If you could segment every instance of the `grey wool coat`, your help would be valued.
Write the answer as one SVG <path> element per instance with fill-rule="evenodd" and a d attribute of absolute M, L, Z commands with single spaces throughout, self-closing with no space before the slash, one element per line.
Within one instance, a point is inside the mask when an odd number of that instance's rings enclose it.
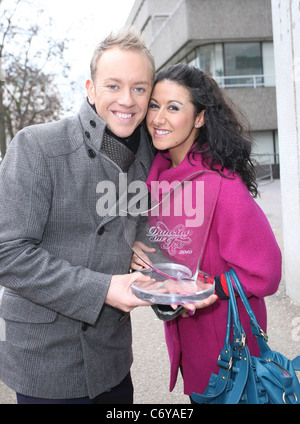
<path fill-rule="evenodd" d="M 98 199 L 97 186 L 100 181 L 110 180 L 118 187 L 119 172 L 124 172 L 104 147 L 105 124 L 85 100 L 78 115 L 54 123 L 32 126 L 20 131 L 12 142 L 0 168 L 0 285 L 5 287 L 0 313 L 6 324 L 6 341 L 0 342 L 0 379 L 15 391 L 26 395 L 45 398 L 74 398 L 87 396 L 93 398 L 119 384 L 128 373 L 132 364 L 131 331 L 130 315 L 104 304 L 112 275 L 128 273 L 131 251 L 124 237 L 120 216 L 101 216 L 95 211 Z M 141 127 L 141 140 L 139 148 L 128 170 L 128 182 L 146 179 L 152 160 L 152 150 Z"/>

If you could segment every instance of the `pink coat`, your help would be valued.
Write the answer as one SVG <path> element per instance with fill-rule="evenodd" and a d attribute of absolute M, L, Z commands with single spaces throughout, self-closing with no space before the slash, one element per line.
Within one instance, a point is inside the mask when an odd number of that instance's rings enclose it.
<path fill-rule="evenodd" d="M 269 223 L 264 214 L 251 195 L 239 176 L 230 175 L 231 179 L 222 177 L 219 194 L 210 229 L 203 254 L 201 265 L 201 270 L 213 276 L 217 276 L 233 268 L 236 272 L 242 284 L 259 323 L 265 332 L 267 320 L 265 303 L 263 297 L 276 293 L 281 277 L 281 253 Z M 184 380 L 184 393 L 189 395 L 193 392 L 203 393 L 207 385 L 212 372 L 218 373 L 217 359 L 224 342 L 227 318 L 227 301 L 218 300 L 212 306 L 198 310 L 193 317 L 185 318 L 180 317 L 165 324 L 165 336 L 170 359 L 170 392 L 176 384 L 179 366 L 182 365 Z M 197 161 L 191 160 L 193 167 L 189 162 L 187 156 L 178 167 L 169 169 L 170 162 L 158 152 L 153 164 L 147 180 L 148 187 L 152 181 L 168 181 L 181 180 L 195 171 L 205 170 L 199 156 Z M 253 356 L 259 354 L 257 343 L 251 332 L 248 316 L 245 311 L 239 298 L 238 305 L 242 324 L 247 336 L 247 343 Z"/>

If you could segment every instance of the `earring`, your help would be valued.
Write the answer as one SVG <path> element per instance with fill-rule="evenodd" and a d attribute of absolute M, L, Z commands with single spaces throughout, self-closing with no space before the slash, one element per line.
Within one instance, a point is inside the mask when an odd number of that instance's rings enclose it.
<path fill-rule="evenodd" d="M 198 123 L 195 127 L 195 128 L 199 128 L 200 126 Z"/>

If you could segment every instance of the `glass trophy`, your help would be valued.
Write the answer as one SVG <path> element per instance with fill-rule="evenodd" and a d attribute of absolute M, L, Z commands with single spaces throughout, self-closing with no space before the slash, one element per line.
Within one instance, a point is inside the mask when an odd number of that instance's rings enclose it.
<path fill-rule="evenodd" d="M 218 173 L 211 171 L 198 171 L 189 175 L 181 181 L 169 181 L 151 182 L 146 191 L 140 190 L 139 196 L 135 195 L 130 198 L 127 207 L 127 213 L 122 216 L 124 235 L 135 256 L 143 266 L 139 272 L 151 278 L 146 281 L 136 281 L 131 287 L 134 294 L 139 298 L 154 304 L 175 305 L 198 302 L 208 297 L 214 293 L 214 279 L 206 273 L 201 271 L 201 262 L 219 193 L 221 178 Z"/>

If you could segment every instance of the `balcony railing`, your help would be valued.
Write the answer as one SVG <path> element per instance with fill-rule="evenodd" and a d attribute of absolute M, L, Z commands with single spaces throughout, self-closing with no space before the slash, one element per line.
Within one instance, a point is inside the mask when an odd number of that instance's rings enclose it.
<path fill-rule="evenodd" d="M 256 167 L 257 177 L 257 181 L 266 180 L 274 181 L 272 180 L 275 178 L 279 178 L 279 154 L 277 153 L 266 153 L 264 154 L 259 154 L 254 156 L 255 159 L 257 163 Z"/>
<path fill-rule="evenodd" d="M 237 76 L 213 76 L 217 83 L 223 88 L 241 88 L 248 87 L 253 88 L 269 86 L 275 86 L 275 75 L 239 75 Z"/>

